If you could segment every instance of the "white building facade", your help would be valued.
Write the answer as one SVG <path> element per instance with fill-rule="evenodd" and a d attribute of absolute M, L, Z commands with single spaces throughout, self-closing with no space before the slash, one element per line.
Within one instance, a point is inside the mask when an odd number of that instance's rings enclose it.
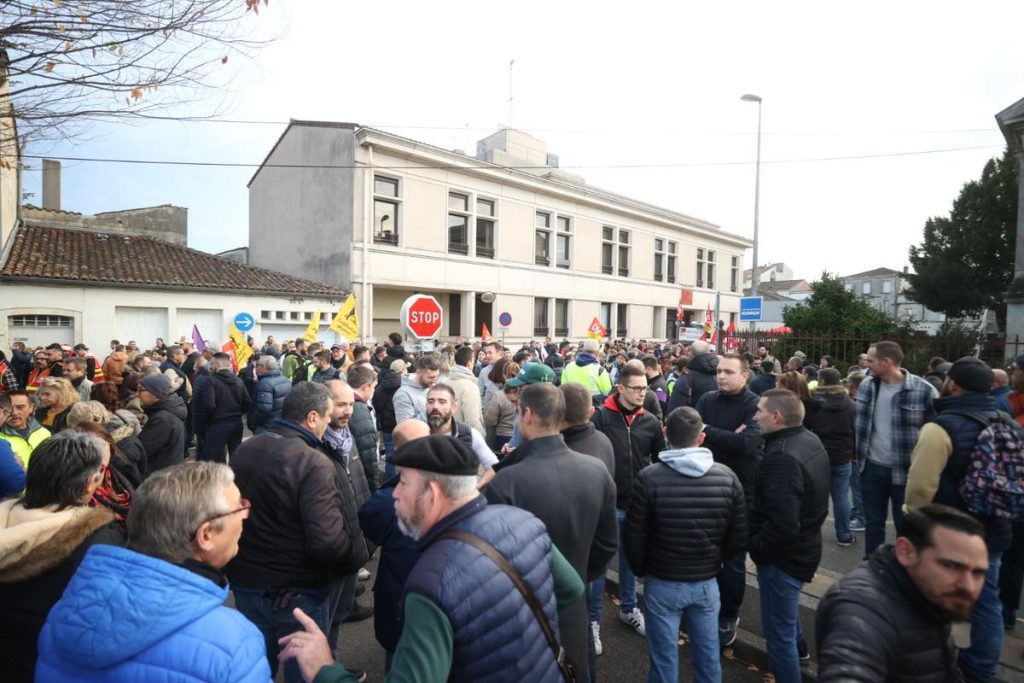
<path fill-rule="evenodd" d="M 480 337 L 484 324 L 493 335 L 513 342 L 531 338 L 580 338 L 596 316 L 614 337 L 665 339 L 675 335 L 676 315 L 682 288 L 692 290 L 692 302 L 684 306 L 687 319 L 700 319 L 721 293 L 721 318 L 727 322 L 738 314 L 744 252 L 752 243 L 707 222 L 595 188 L 562 171 L 541 141 L 515 130 L 503 130 L 480 142 L 476 158 L 353 124 L 292 121 L 250 182 L 249 263 L 355 292 L 364 338 L 381 339 L 398 328 L 401 303 L 414 292 L 434 295 L 444 307 L 443 339 Z M 503 312 L 512 319 L 506 328 L 499 323 Z"/>

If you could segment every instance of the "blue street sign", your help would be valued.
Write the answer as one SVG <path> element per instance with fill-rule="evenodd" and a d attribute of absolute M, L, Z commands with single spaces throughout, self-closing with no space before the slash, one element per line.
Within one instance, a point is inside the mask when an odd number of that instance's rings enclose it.
<path fill-rule="evenodd" d="M 255 322 L 254 317 L 249 313 L 243 312 L 236 315 L 233 322 L 234 326 L 241 332 L 246 332 L 253 329 Z"/>
<path fill-rule="evenodd" d="M 510 313 L 506 312 L 502 312 L 499 316 L 498 320 L 500 325 L 504 327 L 510 327 L 512 320 Z"/>
<path fill-rule="evenodd" d="M 754 297 L 744 297 L 740 299 L 740 321 L 746 322 L 755 321 L 759 321 L 762 319 L 763 297 L 756 296 Z"/>

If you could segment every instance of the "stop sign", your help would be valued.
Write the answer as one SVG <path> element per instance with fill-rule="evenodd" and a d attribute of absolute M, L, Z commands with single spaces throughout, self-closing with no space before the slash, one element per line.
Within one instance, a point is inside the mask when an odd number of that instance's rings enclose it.
<path fill-rule="evenodd" d="M 405 300 L 402 306 L 400 316 L 403 327 L 413 336 L 419 339 L 430 339 L 436 337 L 442 328 L 443 316 L 443 310 L 440 304 L 433 296 L 425 295 L 414 295 Z"/>

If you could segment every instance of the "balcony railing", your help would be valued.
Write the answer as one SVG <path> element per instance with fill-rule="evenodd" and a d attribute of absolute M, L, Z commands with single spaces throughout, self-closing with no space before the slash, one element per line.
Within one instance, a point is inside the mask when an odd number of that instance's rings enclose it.
<path fill-rule="evenodd" d="M 397 246 L 398 242 L 398 237 L 397 233 L 391 232 L 378 232 L 374 234 L 374 242 L 377 243 L 388 244 Z"/>

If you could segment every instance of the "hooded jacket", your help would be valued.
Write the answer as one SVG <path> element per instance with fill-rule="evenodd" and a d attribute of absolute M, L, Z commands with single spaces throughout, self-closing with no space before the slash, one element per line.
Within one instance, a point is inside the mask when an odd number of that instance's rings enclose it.
<path fill-rule="evenodd" d="M 718 357 L 714 354 L 709 352 L 695 355 L 688 367 L 690 390 L 690 405 L 696 406 L 702 396 L 706 393 L 717 390 L 716 374 L 718 362 Z"/>
<path fill-rule="evenodd" d="M 482 402 L 479 381 L 470 370 L 462 366 L 454 365 L 446 383 L 455 391 L 458 408 L 455 415 L 455 419 L 465 423 L 472 427 L 482 434 L 486 433 L 483 421 Z"/>
<path fill-rule="evenodd" d="M 395 392 L 393 400 L 394 412 L 396 424 L 407 419 L 418 419 L 426 422 L 426 397 L 429 387 L 422 386 L 418 380 L 414 372 L 403 376 L 400 388 Z"/>
<path fill-rule="evenodd" d="M 153 405 L 145 407 L 147 421 L 139 436 L 147 457 L 146 476 L 158 470 L 183 462 L 185 450 L 185 420 L 187 416 L 187 408 L 182 398 L 177 394 L 170 394 Z"/>
<path fill-rule="evenodd" d="M 110 525 L 114 519 L 113 513 L 106 509 L 78 506 L 59 511 L 52 508 L 25 509 L 16 498 L 0 502 L 0 651 L 4 652 L 4 681 L 33 681 L 39 633 L 51 608 L 61 596 L 88 548 L 95 543 L 124 543 L 123 539 Z"/>
<path fill-rule="evenodd" d="M 372 402 L 382 433 L 390 434 L 396 425 L 393 397 L 402 384 L 402 379 L 405 375 L 392 372 L 389 370 L 381 375 L 373 396 Z"/>
<path fill-rule="evenodd" d="M 291 390 L 292 382 L 279 371 L 269 371 L 262 374 L 257 384 L 254 398 L 248 418 L 249 429 L 256 435 L 266 431 L 276 418 L 280 417 L 284 401 Z"/>
<path fill-rule="evenodd" d="M 665 445 L 660 422 L 641 407 L 631 412 L 626 412 L 619 404 L 616 396 L 608 396 L 599 409 L 595 411 L 591 419 L 597 429 L 605 434 L 612 443 L 615 456 L 615 471 L 613 476 L 617 491 L 617 508 L 627 509 L 632 492 L 634 480 L 638 472 L 655 460 Z"/>
<path fill-rule="evenodd" d="M 102 372 L 107 381 L 113 382 L 117 385 L 121 385 L 123 381 L 123 374 L 128 361 L 128 357 L 126 353 L 122 351 L 113 351 L 107 358 L 102 365 Z"/>
<path fill-rule="evenodd" d="M 719 573 L 724 562 L 747 545 L 747 519 L 743 488 L 736 474 L 724 465 L 715 463 L 710 450 L 701 447 L 662 451 L 659 455 L 660 462 L 645 468 L 637 477 L 626 520 L 624 548 L 628 562 L 637 576 L 650 575 L 666 581 L 693 582 L 711 579 Z"/>
<path fill-rule="evenodd" d="M 611 392 L 612 386 L 611 378 L 609 374 L 592 354 L 581 351 L 576 357 L 575 361 L 564 368 L 561 378 L 561 384 L 576 383 L 583 385 L 593 395 L 607 396 Z"/>
<path fill-rule="evenodd" d="M 963 681 L 957 662 L 957 650 L 951 635 L 949 618 L 925 598 L 895 556 L 893 547 L 888 545 L 878 549 L 865 564 L 853 570 L 833 584 L 821 600 L 817 610 L 815 624 L 819 683 L 858 681 L 886 681 L 890 683 L 959 683 Z"/>
<path fill-rule="evenodd" d="M 224 605 L 228 592 L 226 583 L 219 584 L 196 572 L 123 548 L 97 546 L 89 551 L 64 594 L 49 615 L 39 641 L 40 653 L 36 679 L 39 683 L 82 681 L 124 682 L 146 680 L 266 683 L 271 677 L 262 633 L 239 612 Z"/>
<path fill-rule="evenodd" d="M 209 422 L 213 423 L 225 421 L 238 421 L 250 411 L 251 399 L 242 382 L 230 368 L 222 368 L 211 374 L 204 385 L 202 400 L 207 412 Z"/>
<path fill-rule="evenodd" d="M 855 450 L 855 420 L 856 410 L 855 405 L 845 388 L 837 386 L 818 387 L 805 415 L 804 425 L 818 436 L 828 453 L 831 466 L 840 466 L 850 462 Z"/>

